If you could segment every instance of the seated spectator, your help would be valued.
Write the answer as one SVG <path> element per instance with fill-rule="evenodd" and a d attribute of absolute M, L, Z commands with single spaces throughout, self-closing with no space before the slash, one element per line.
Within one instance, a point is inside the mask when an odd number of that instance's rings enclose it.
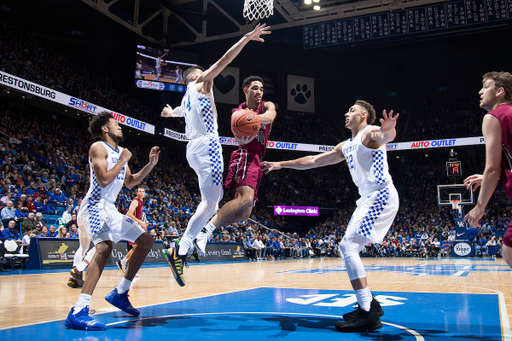
<path fill-rule="evenodd" d="M 12 201 L 7 201 L 7 206 L 3 208 L 0 212 L 0 214 L 2 221 L 3 225 L 6 226 L 8 225 L 10 220 L 18 221 L 18 219 L 16 215 L 16 211 L 15 209 Z"/>
<path fill-rule="evenodd" d="M 24 235 L 27 231 L 36 229 L 38 226 L 35 216 L 33 212 L 30 212 L 27 218 L 23 220 L 22 225 L 22 232 Z"/>
<path fill-rule="evenodd" d="M 4 207 L 7 206 L 8 202 L 11 201 L 12 201 L 13 193 L 9 191 L 4 189 L 4 195 L 1 197 L 0 202 L 0 206 Z"/>
<path fill-rule="evenodd" d="M 26 202 L 27 212 L 31 212 L 36 213 L 37 211 L 34 204 L 33 197 L 32 195 L 28 195 Z"/>
<path fill-rule="evenodd" d="M 15 212 L 16 216 L 17 217 L 20 222 L 28 216 L 28 213 L 24 211 L 22 204 L 23 203 L 19 201 L 18 200 L 17 205 Z"/>
<path fill-rule="evenodd" d="M 60 225 L 58 229 L 58 233 L 57 237 L 60 238 L 69 238 L 70 236 L 70 235 L 67 230 L 65 226 L 64 225 Z"/>
<path fill-rule="evenodd" d="M 21 241 L 18 230 L 15 225 L 17 224 L 12 220 L 8 222 L 7 228 L 4 229 L 2 233 L 2 238 L 5 239 L 14 240 L 17 242 L 21 242 Z"/>
<path fill-rule="evenodd" d="M 37 212 L 35 216 L 36 220 L 36 227 L 37 229 L 41 229 L 45 224 L 43 220 L 43 214 L 41 212 Z"/>
<path fill-rule="evenodd" d="M 65 193 L 58 187 L 56 187 L 54 193 L 50 195 L 50 204 L 59 206 L 63 207 L 65 206 L 67 201 L 67 197 Z"/>
<path fill-rule="evenodd" d="M 78 233 L 78 229 L 76 224 L 72 224 L 69 228 L 69 233 L 70 237 L 68 238 L 72 238 L 75 239 L 79 238 Z"/>
<path fill-rule="evenodd" d="M 25 254 L 29 254 L 30 240 L 32 237 L 36 237 L 35 230 L 29 230 L 24 233 L 20 246 L 22 247 L 21 252 L 21 253 Z"/>
<path fill-rule="evenodd" d="M 38 233 L 37 236 L 39 238 L 43 238 L 47 237 L 48 232 L 48 228 L 47 225 L 43 225 L 41 228 L 39 235 Z"/>
<path fill-rule="evenodd" d="M 46 237 L 57 237 L 59 233 L 56 229 L 55 225 L 50 225 L 49 230 L 46 235 Z"/>
<path fill-rule="evenodd" d="M 64 211 L 59 221 L 60 221 L 61 224 L 65 225 L 71 221 L 73 214 L 72 212 L 73 206 L 70 205 L 69 207 L 68 205 L 66 211 Z"/>
<path fill-rule="evenodd" d="M 77 184 L 79 178 L 78 174 L 75 173 L 75 169 L 72 167 L 70 167 L 69 170 L 70 171 L 66 174 L 65 179 L 66 188 L 69 192 L 70 187 L 71 187 Z"/>

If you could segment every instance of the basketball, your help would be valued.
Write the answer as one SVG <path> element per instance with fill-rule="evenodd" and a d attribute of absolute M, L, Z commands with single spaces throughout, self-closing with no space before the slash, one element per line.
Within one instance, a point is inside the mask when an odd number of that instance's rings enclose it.
<path fill-rule="evenodd" d="M 232 114 L 231 123 L 231 129 L 235 137 L 239 138 L 242 137 L 252 137 L 258 134 L 260 127 L 260 120 L 257 114 L 251 110 L 247 109 L 243 109 L 235 112 Z"/>

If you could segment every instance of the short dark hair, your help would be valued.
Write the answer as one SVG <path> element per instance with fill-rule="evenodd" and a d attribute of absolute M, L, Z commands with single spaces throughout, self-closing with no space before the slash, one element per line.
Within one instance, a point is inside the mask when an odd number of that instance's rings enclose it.
<path fill-rule="evenodd" d="M 510 73 L 502 71 L 503 72 L 497 72 L 489 72 L 483 75 L 482 82 L 483 84 L 488 79 L 494 80 L 496 89 L 503 87 L 505 91 L 504 99 L 508 102 L 512 102 L 512 76 Z"/>
<path fill-rule="evenodd" d="M 245 88 L 249 88 L 250 84 L 254 81 L 258 81 L 262 83 L 263 85 L 263 79 L 261 77 L 257 76 L 250 76 L 246 78 L 245 78 L 242 84 L 242 87 Z"/>
<path fill-rule="evenodd" d="M 376 112 L 372 105 L 365 101 L 361 100 L 357 100 L 354 105 L 358 105 L 362 107 L 366 110 L 368 114 L 367 119 L 367 123 L 371 125 L 372 124 L 375 122 L 376 118 Z"/>
<path fill-rule="evenodd" d="M 101 112 L 96 116 L 91 119 L 88 130 L 91 135 L 95 138 L 101 138 L 102 136 L 102 132 L 101 128 L 107 125 L 109 121 L 113 117 L 111 113 L 107 111 L 102 111 L 104 112 Z"/>
<path fill-rule="evenodd" d="M 191 82 L 189 79 L 189 75 L 195 70 L 199 70 L 204 71 L 204 68 L 200 66 L 196 65 L 189 68 L 183 72 L 183 79 L 185 80 L 185 84 L 187 84 Z"/>

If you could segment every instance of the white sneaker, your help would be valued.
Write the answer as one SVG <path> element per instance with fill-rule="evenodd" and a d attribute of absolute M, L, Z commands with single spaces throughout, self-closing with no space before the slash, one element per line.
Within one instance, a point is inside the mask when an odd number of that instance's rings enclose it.
<path fill-rule="evenodd" d="M 204 256 L 208 238 L 207 234 L 201 231 L 193 242 L 194 247 L 195 247 L 198 252 L 200 256 Z"/>
<path fill-rule="evenodd" d="M 135 277 L 142 277 L 138 274 L 139 273 L 135 274 Z"/>
<path fill-rule="evenodd" d="M 124 267 L 124 263 L 123 265 L 122 261 L 117 261 L 116 264 L 118 266 L 119 270 L 120 270 L 124 273 L 125 272 Z"/>

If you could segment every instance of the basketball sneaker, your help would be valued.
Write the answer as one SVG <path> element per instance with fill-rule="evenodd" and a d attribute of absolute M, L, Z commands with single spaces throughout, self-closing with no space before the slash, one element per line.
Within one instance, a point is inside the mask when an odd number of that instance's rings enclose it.
<path fill-rule="evenodd" d="M 116 262 L 117 267 L 118 265 L 119 270 L 121 270 L 124 274 L 125 270 L 123 264 L 121 260 L 120 260 Z"/>
<path fill-rule="evenodd" d="M 371 309 L 375 310 L 375 311 L 378 315 L 380 317 L 384 315 L 384 312 L 379 302 L 373 297 L 372 301 L 371 302 Z M 347 313 L 343 315 L 343 319 L 348 322 L 355 319 L 358 312 L 359 306 L 360 305 L 356 303 L 356 305 L 357 309 L 351 312 Z"/>
<path fill-rule="evenodd" d="M 71 309 L 65 322 L 65 327 L 72 329 L 76 329 L 90 331 L 101 331 L 106 329 L 106 325 L 98 321 L 90 316 L 90 315 L 94 314 L 94 311 L 89 311 L 89 306 L 86 306 L 75 315 L 73 313 L 74 308 Z"/>
<path fill-rule="evenodd" d="M 105 298 L 106 300 L 114 306 L 127 313 L 128 314 L 136 316 L 140 315 L 140 311 L 133 307 L 128 298 L 128 291 L 122 294 L 118 294 L 117 288 L 116 288 L 108 294 Z"/>
<path fill-rule="evenodd" d="M 163 249 L 162 252 L 171 268 L 173 275 L 177 282 L 181 286 L 185 286 L 185 279 L 183 273 L 183 267 L 187 265 L 186 261 L 187 257 L 186 255 L 180 256 L 178 252 L 179 248 L 179 244 L 177 244 L 175 248 Z"/>
<path fill-rule="evenodd" d="M 73 267 L 71 271 L 70 272 L 71 277 L 77 281 L 78 282 L 78 286 L 82 287 L 84 283 L 83 276 L 83 272 L 79 271 L 78 271 L 76 267 Z"/>
<path fill-rule="evenodd" d="M 359 307 L 354 315 L 350 321 L 340 322 L 336 322 L 335 325 L 336 330 L 343 332 L 367 332 L 376 330 L 382 328 L 382 323 L 379 316 L 375 310 L 371 308 L 368 312 Z"/>
<path fill-rule="evenodd" d="M 187 255 L 189 258 L 191 260 L 198 263 L 200 262 L 200 257 L 197 251 L 194 246 L 194 248 L 192 248 L 192 252 L 191 253 L 189 249 L 189 254 Z"/>
<path fill-rule="evenodd" d="M 72 277 L 70 277 L 67 282 L 67 286 L 73 288 L 78 288 L 79 286 L 78 282 Z"/>
<path fill-rule="evenodd" d="M 197 235 L 196 239 L 194 239 L 193 243 L 194 247 L 197 251 L 200 256 L 205 256 L 207 242 L 208 240 L 208 235 L 205 228 L 203 228 L 203 230 Z"/>

